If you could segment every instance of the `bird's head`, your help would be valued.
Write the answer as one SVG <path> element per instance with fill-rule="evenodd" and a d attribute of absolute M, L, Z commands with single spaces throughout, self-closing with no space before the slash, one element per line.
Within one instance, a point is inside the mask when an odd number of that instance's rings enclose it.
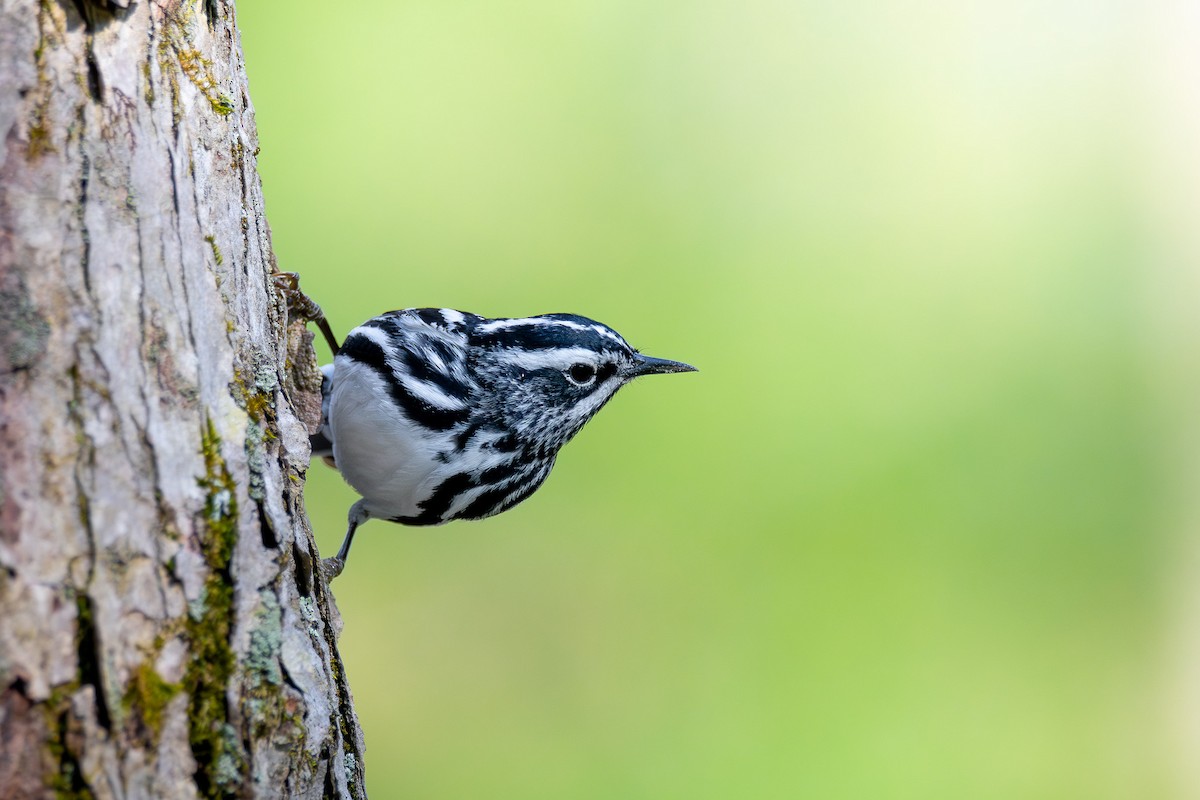
<path fill-rule="evenodd" d="M 616 331 L 592 319 L 570 314 L 549 314 L 527 318 L 490 320 L 476 327 L 471 339 L 478 355 L 474 368 L 481 381 L 491 387 L 499 405 L 496 410 L 505 424 L 524 444 L 553 451 L 565 444 L 625 383 L 644 375 L 694 371 L 694 367 L 684 363 L 639 354 Z"/>

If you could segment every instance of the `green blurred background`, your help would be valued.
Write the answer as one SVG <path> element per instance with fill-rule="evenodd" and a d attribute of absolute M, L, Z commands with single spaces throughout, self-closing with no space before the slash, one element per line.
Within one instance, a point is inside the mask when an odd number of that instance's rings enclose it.
<path fill-rule="evenodd" d="M 334 586 L 346 625 L 341 644 L 366 735 L 368 789 L 375 798 L 1137 798 L 1200 797 L 1199 584 L 1197 521 L 1198 280 L 1200 77 L 1194 8 L 1131 2 L 724 2 L 368 0 L 352 4 L 258 0 L 237 9 L 262 141 L 260 163 L 280 267 L 298 271 L 339 332 L 392 307 L 449 306 L 497 317 L 570 310 L 607 322 L 648 353 L 695 363 L 700 374 L 648 379 L 623 392 L 563 453 L 553 477 L 527 504 L 492 520 L 419 530 L 373 522 L 361 530 L 348 571 Z M 330 469 L 314 464 L 306 497 L 323 552 L 337 549 L 353 494 Z"/>

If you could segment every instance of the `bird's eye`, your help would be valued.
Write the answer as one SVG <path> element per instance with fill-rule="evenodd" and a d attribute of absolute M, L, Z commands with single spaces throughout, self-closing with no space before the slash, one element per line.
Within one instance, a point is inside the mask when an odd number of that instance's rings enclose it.
<path fill-rule="evenodd" d="M 569 380 L 573 383 L 579 386 L 585 386 L 593 382 L 596 376 L 596 370 L 592 365 L 584 363 L 578 363 L 571 366 L 566 374 Z"/>

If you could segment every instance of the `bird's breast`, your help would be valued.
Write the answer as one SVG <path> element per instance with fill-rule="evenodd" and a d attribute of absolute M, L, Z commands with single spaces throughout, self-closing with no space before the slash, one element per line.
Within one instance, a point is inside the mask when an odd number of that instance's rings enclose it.
<path fill-rule="evenodd" d="M 372 369 L 352 360 L 339 358 L 330 397 L 329 421 L 333 436 L 333 450 L 337 467 L 349 484 L 362 495 L 372 516 L 382 518 L 406 517 L 418 514 L 421 489 L 440 465 L 436 455 L 447 446 L 448 432 L 434 431 L 410 419 L 399 406 L 391 402 L 381 377 Z"/>

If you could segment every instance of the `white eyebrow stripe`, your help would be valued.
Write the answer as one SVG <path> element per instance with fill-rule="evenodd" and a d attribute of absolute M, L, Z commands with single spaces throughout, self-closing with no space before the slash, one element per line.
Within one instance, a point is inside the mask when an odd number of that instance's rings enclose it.
<path fill-rule="evenodd" d="M 586 363 L 597 367 L 601 363 L 596 352 L 585 348 L 555 348 L 547 350 L 539 350 L 505 349 L 497 352 L 504 361 L 523 369 L 534 370 L 546 368 L 565 369 L 575 363 Z"/>
<path fill-rule="evenodd" d="M 572 320 L 546 319 L 536 317 L 491 320 L 479 326 L 478 330 L 484 333 L 492 333 L 500 329 L 529 326 L 554 327 L 561 327 L 573 330 L 593 332 L 620 344 L 627 346 L 623 338 L 613 330 L 601 324 L 591 324 L 576 322 Z"/>
<path fill-rule="evenodd" d="M 620 336 L 610 329 L 603 325 L 580 323 L 569 320 L 536 320 L 538 324 L 549 325 L 556 325 L 579 331 L 590 331 L 618 342 L 624 343 Z"/>
<path fill-rule="evenodd" d="M 628 346 L 624 339 L 614 331 L 606 327 L 597 325 L 595 326 L 589 326 L 593 330 L 601 335 L 619 343 L 624 346 Z"/>

